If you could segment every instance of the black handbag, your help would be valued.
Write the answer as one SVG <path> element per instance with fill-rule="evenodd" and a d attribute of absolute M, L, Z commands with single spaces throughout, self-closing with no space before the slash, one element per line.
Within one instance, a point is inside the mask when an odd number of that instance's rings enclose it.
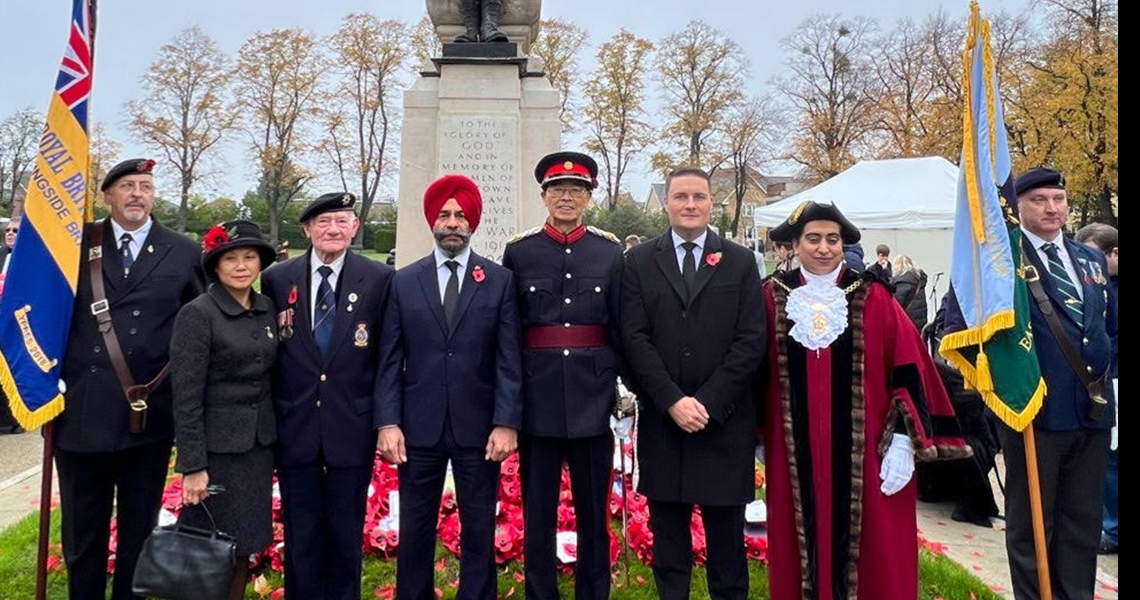
<path fill-rule="evenodd" d="M 236 543 L 233 537 L 219 531 L 212 515 L 203 501 L 197 505 L 205 510 L 213 528 L 209 530 L 177 524 L 155 528 L 145 542 L 138 559 L 132 586 L 134 594 L 171 600 L 227 600 L 236 568 Z"/>

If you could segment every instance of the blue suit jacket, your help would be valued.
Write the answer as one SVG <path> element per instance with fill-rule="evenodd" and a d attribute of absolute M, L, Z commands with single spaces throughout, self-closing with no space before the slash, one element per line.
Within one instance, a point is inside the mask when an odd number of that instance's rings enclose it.
<path fill-rule="evenodd" d="M 454 330 L 449 335 L 443 310 L 433 254 L 396 272 L 390 294 L 382 336 L 381 371 L 377 386 L 380 409 L 376 413 L 376 426 L 399 425 L 409 446 L 430 447 L 440 442 L 445 418 L 450 420 L 456 443 L 463 447 L 484 447 L 494 425 L 520 429 L 522 413 L 521 362 L 521 337 L 512 272 L 472 252 L 461 287 Z M 485 278 L 476 282 L 472 273 L 480 266 Z"/>
<path fill-rule="evenodd" d="M 1106 260 L 1102 253 L 1066 238 L 1064 244 L 1077 271 L 1083 297 L 1083 322 L 1079 324 L 1063 306 L 1063 297 L 1035 249 L 1026 246 L 1025 253 L 1040 275 L 1043 287 L 1050 298 L 1072 346 L 1080 350 L 1083 361 L 1093 369 L 1093 377 L 1101 377 L 1111 366 L 1112 353 L 1111 337 L 1116 335 L 1117 321 L 1116 295 L 1108 288 Z M 1068 363 L 1044 316 L 1030 296 L 1032 330 L 1038 358 L 1048 390 L 1041 410 L 1035 420 L 1036 426 L 1044 430 L 1109 429 L 1115 422 L 1113 390 L 1110 383 L 1105 387 L 1110 402 L 1101 420 L 1093 421 L 1087 417 L 1089 398 L 1085 388 Z"/>
<path fill-rule="evenodd" d="M 325 465 L 344 468 L 371 465 L 374 459 L 377 435 L 372 422 L 377 399 L 374 395 L 380 344 L 381 324 L 394 269 L 348 251 L 338 282 L 337 309 L 329 354 L 323 359 L 313 339 L 311 320 L 310 277 L 310 252 L 272 267 L 262 275 L 261 292 L 270 299 L 276 315 L 292 306 L 294 313 L 293 336 L 287 339 L 279 335 L 278 357 L 273 380 L 273 394 L 278 426 L 278 459 L 281 466 L 292 467 L 313 465 L 323 456 Z M 288 298 L 295 287 L 297 300 L 291 305 Z"/>

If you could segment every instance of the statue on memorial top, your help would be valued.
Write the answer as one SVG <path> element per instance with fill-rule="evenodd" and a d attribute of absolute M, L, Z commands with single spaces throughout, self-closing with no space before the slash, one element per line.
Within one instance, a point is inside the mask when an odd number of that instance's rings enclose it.
<path fill-rule="evenodd" d="M 455 37 L 454 41 L 458 43 L 485 42 L 507 42 L 508 38 L 499 28 L 502 5 L 502 0 L 462 0 L 462 8 L 465 31 Z"/>

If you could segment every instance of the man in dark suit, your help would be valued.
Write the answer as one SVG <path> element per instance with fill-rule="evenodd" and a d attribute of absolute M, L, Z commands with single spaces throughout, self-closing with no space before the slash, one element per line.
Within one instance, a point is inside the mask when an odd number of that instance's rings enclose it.
<path fill-rule="evenodd" d="M 371 479 L 377 438 L 373 422 L 377 398 L 375 388 L 383 313 L 394 269 L 353 253 L 349 247 L 360 226 L 352 194 L 337 192 L 319 196 L 301 215 L 302 228 L 312 244 L 307 253 L 270 268 L 262 277 L 262 293 L 272 300 L 277 314 L 279 344 L 273 391 L 278 430 L 277 456 L 286 541 L 285 588 L 289 597 L 335 600 L 359 599 L 361 594 L 362 540 L 368 486 Z"/>
<path fill-rule="evenodd" d="M 502 263 L 515 274 L 524 334 L 523 360 L 527 375 L 525 384 L 524 431 L 520 444 L 520 461 L 526 533 L 526 597 L 530 600 L 555 600 L 559 598 L 555 544 L 563 460 L 570 466 L 577 530 L 575 597 L 579 600 L 606 600 L 610 591 L 609 530 L 609 500 L 613 460 L 613 436 L 608 422 L 614 405 L 618 367 L 618 309 L 623 253 L 618 239 L 610 233 L 583 225 L 582 219 L 596 184 L 597 165 L 591 157 L 571 151 L 548 155 L 539 162 L 535 171 L 549 215 L 545 225 L 520 234 L 507 245 Z"/>
<path fill-rule="evenodd" d="M 1053 595 L 1056 600 L 1092 599 L 1096 581 L 1096 556 L 1100 538 L 1102 501 L 1114 413 L 1112 386 L 1105 386 L 1106 404 L 1096 403 L 1066 358 L 1062 344 L 1069 344 L 1093 379 L 1101 378 L 1111 366 L 1111 336 L 1116 334 L 1116 296 L 1109 293 L 1105 257 L 1101 252 L 1062 237 L 1069 210 L 1062 174 L 1048 169 L 1035 169 L 1018 177 L 1015 184 L 1025 252 L 1048 299 L 1047 305 L 1063 331 L 1063 340 L 1054 335 L 1047 317 L 1034 299 L 1030 299 L 1033 342 L 1048 391 L 1034 422 L 1040 483 Z M 1019 600 L 1036 600 L 1039 596 L 1023 437 L 1009 428 L 1001 427 L 1007 468 L 1006 503 L 1007 526 L 1006 541 L 1015 596 Z"/>
<path fill-rule="evenodd" d="M 116 358 L 98 327 L 96 313 L 108 314 L 124 363 L 137 384 L 152 383 L 168 363 L 173 322 L 181 307 L 200 294 L 206 286 L 200 250 L 196 243 L 162 226 L 151 218 L 154 197 L 153 160 L 131 159 L 114 166 L 101 184 L 111 215 L 107 220 L 87 225 L 84 232 L 76 298 L 63 371 L 66 409 L 56 421 L 56 463 L 59 473 L 62 515 L 62 540 L 71 600 L 105 598 L 110 517 L 116 509 L 118 541 L 112 599 L 132 599 L 131 582 L 141 545 L 156 524 L 174 437 L 170 383 L 165 380 L 148 396 L 144 431 L 131 432 L 131 407 L 112 363 Z M 97 303 L 93 293 L 91 262 L 94 252 L 101 252 L 106 303 Z M 93 249 L 93 239 L 102 236 L 102 246 Z"/>
<path fill-rule="evenodd" d="M 469 250 L 470 236 L 478 227 L 483 203 L 476 183 L 461 175 L 447 175 L 434 182 L 425 193 L 424 211 L 437 245 L 433 253 L 397 272 L 392 285 L 384 322 L 379 390 L 381 404 L 375 420 L 380 429 L 380 456 L 399 467 L 400 507 L 396 594 L 397 600 L 434 600 L 433 567 L 439 506 L 449 460 L 454 476 L 462 531 L 459 600 L 495 600 L 496 580 L 494 549 L 495 519 L 500 462 L 515 451 L 522 413 L 520 334 L 512 273 Z"/>
<path fill-rule="evenodd" d="M 761 282 L 752 252 L 718 237 L 708 226 L 712 203 L 709 175 L 700 169 L 687 168 L 672 172 L 666 183 L 666 209 L 672 226 L 668 232 L 627 252 L 622 280 L 621 323 L 623 349 L 642 408 L 637 439 L 640 470 L 639 491 L 649 498 L 651 529 L 654 535 L 654 573 L 660 598 L 667 600 L 688 598 L 692 565 L 690 523 L 694 505 L 700 505 L 707 537 L 709 594 L 714 600 L 744 600 L 748 595 L 748 574 L 743 542 L 744 505 L 754 499 L 754 448 L 756 441 L 756 414 L 751 385 L 765 355 L 765 314 L 761 295 Z"/>

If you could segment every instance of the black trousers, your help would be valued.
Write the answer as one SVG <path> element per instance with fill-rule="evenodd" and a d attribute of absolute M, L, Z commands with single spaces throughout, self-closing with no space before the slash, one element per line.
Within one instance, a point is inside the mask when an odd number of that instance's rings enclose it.
<path fill-rule="evenodd" d="M 399 466 L 400 506 L 400 542 L 397 553 L 396 600 L 435 600 L 434 569 L 438 517 L 448 461 L 450 460 L 455 484 L 460 523 L 460 574 L 456 600 L 495 600 L 497 589 L 494 549 L 495 519 L 500 463 L 484 460 L 485 448 L 461 448 L 455 441 L 448 419 L 445 418 L 444 432 L 439 443 L 432 447 L 407 447 L 408 461 Z"/>
<path fill-rule="evenodd" d="M 709 596 L 713 600 L 744 600 L 748 597 L 749 579 L 744 543 L 744 506 L 701 506 L 702 519 L 704 524 L 708 551 L 706 567 Z M 684 600 L 689 599 L 693 558 L 690 525 L 694 505 L 650 500 L 650 527 L 654 537 L 654 561 L 653 570 L 659 598 L 663 600 Z"/>
<path fill-rule="evenodd" d="M 526 600 L 559 600 L 556 563 L 556 531 L 563 459 L 567 462 L 570 472 L 577 531 L 577 551 L 574 592 L 576 600 L 605 600 L 609 597 L 610 583 L 608 500 L 612 480 L 613 436 L 609 432 L 599 436 L 577 439 L 554 438 L 523 435 L 520 442 L 520 460 L 526 534 L 525 539 Z"/>
<path fill-rule="evenodd" d="M 1036 428 L 1035 433 L 1045 532 L 1047 542 L 1052 590 L 1054 600 L 1093 600 L 1096 580 L 1097 551 L 1100 539 L 1103 495 L 1110 441 L 1110 430 L 1044 431 Z M 1023 435 L 1003 426 L 1001 430 L 1006 464 L 1006 541 L 1014 593 L 1017 600 L 1038 600 L 1039 594 Z"/>
<path fill-rule="evenodd" d="M 277 470 L 282 500 L 285 542 L 287 550 L 285 557 L 285 589 L 287 597 L 320 600 L 358 600 L 361 596 L 362 542 L 368 488 L 372 471 L 371 466 L 339 468 L 325 466 L 322 459 L 318 464 L 301 467 L 282 467 Z"/>
<path fill-rule="evenodd" d="M 112 600 L 143 599 L 131 593 L 132 578 L 142 545 L 156 525 L 170 459 L 172 442 L 164 441 L 113 452 L 87 453 L 55 449 L 55 460 L 59 476 L 62 519 L 62 546 L 67 569 L 70 600 L 105 600 L 110 524 L 113 506 L 117 516 L 117 545 Z"/>

